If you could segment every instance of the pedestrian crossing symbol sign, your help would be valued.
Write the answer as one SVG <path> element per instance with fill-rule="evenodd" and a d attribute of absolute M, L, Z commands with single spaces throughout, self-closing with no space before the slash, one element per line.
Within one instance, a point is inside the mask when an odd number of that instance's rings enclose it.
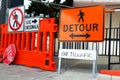
<path fill-rule="evenodd" d="M 104 41 L 104 23 L 105 10 L 104 6 L 86 6 L 82 7 L 72 8 L 61 9 L 60 20 L 59 36 L 59 40 L 62 41 L 78 41 L 93 42 L 100 42 Z"/>
<path fill-rule="evenodd" d="M 8 30 L 9 32 L 18 31 L 23 31 L 24 15 L 24 6 L 20 6 L 18 7 L 10 8 L 9 10 L 8 23 Z"/>

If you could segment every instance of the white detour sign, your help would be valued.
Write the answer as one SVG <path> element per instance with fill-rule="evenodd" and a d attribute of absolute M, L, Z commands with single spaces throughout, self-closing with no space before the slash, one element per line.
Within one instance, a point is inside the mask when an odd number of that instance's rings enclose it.
<path fill-rule="evenodd" d="M 96 60 L 96 50 L 84 50 L 70 49 L 60 49 L 59 52 L 59 57 L 62 58 L 76 59 L 90 60 Z"/>
<path fill-rule="evenodd" d="M 24 31 L 38 31 L 39 29 L 39 22 L 40 18 L 39 17 L 36 17 L 32 18 L 26 18 L 25 20 L 25 24 Z"/>

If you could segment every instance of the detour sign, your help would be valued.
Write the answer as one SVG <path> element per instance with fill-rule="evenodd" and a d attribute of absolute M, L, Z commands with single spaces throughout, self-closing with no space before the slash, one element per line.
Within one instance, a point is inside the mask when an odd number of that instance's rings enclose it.
<path fill-rule="evenodd" d="M 61 12 L 60 24 L 59 39 L 61 41 L 103 41 L 104 39 L 104 17 L 105 15 L 104 6 L 92 6 L 90 7 L 84 7 L 76 8 L 62 9 Z"/>

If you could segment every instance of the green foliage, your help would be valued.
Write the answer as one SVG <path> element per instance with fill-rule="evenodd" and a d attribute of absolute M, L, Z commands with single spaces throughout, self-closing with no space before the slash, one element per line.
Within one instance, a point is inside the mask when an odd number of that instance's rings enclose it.
<path fill-rule="evenodd" d="M 27 13 L 31 15 L 33 12 L 34 16 L 39 16 L 39 14 L 49 15 L 51 17 L 55 17 L 56 18 L 56 22 L 59 23 L 59 17 L 60 11 L 60 7 L 52 5 L 48 5 L 43 3 L 37 2 L 32 1 L 29 7 L 28 6 L 28 10 L 26 10 Z M 69 2 L 74 0 L 67 0 L 61 4 L 63 4 L 63 5 L 72 6 L 71 3 L 73 2 Z M 60 4 L 60 1 L 62 0 L 54 0 L 53 3 L 58 4 Z"/>
<path fill-rule="evenodd" d="M 73 0 L 65 0 L 67 1 L 63 2 L 63 5 L 72 6 L 73 6 Z"/>
<path fill-rule="evenodd" d="M 53 4 L 54 3 L 59 4 L 61 0 L 54 0 Z"/>
<path fill-rule="evenodd" d="M 48 5 L 47 7 L 45 4 L 32 1 L 30 6 L 28 8 L 27 13 L 29 14 L 34 13 L 34 16 L 39 16 L 40 12 L 41 14 L 45 14 L 45 15 L 49 13 Z"/>

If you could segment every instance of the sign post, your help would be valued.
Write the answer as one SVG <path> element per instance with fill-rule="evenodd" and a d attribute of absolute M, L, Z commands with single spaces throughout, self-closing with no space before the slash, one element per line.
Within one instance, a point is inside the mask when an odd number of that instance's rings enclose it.
<path fill-rule="evenodd" d="M 93 72 L 93 77 L 94 77 L 97 70 L 97 61 L 96 63 L 97 58 L 96 60 L 97 56 L 96 48 L 97 46 L 95 42 L 94 45 L 94 49 L 92 50 L 85 50 L 71 49 L 62 49 L 62 45 L 63 47 L 62 42 L 60 42 L 59 57 L 58 55 L 59 59 L 58 72 L 58 74 L 60 74 L 61 62 L 61 58 L 70 59 L 79 59 L 88 60 L 92 60 L 93 62 L 93 69 L 92 74 Z"/>
<path fill-rule="evenodd" d="M 61 57 L 59 57 L 58 68 L 58 74 L 60 74 L 61 66 Z M 60 42 L 60 49 L 62 49 L 63 45 L 62 46 L 62 42 Z"/>
<path fill-rule="evenodd" d="M 105 11 L 104 6 L 93 6 L 89 7 L 85 7 L 75 8 L 62 9 L 61 12 L 60 24 L 59 35 L 59 41 L 61 41 L 60 43 L 59 58 L 58 70 L 58 74 L 60 74 L 61 64 L 61 58 L 72 59 L 78 59 L 91 60 L 93 61 L 93 65 L 92 70 L 93 78 L 94 78 L 97 71 L 97 46 L 96 42 L 101 42 L 104 40 L 104 21 Z M 95 42 L 93 45 L 93 50 L 86 50 L 70 49 L 62 49 L 63 47 L 62 41 L 66 42 L 64 41 L 74 41 L 91 42 Z M 75 46 L 74 44 L 73 47 Z"/>
<path fill-rule="evenodd" d="M 85 42 L 92 41 L 103 41 L 104 39 L 104 13 L 105 15 L 104 11 L 105 13 L 103 6 L 93 6 L 89 7 L 84 7 L 76 8 L 62 9 L 61 12 L 60 23 L 59 40 L 62 41 L 87 41 Z"/>
<path fill-rule="evenodd" d="M 93 78 L 97 75 L 95 75 L 97 72 L 97 59 L 95 60 L 93 60 L 93 67 L 92 72 Z M 96 50 L 97 51 L 97 43 L 94 43 L 93 46 L 93 50 Z M 96 59 L 97 57 L 97 52 L 96 53 Z"/>

